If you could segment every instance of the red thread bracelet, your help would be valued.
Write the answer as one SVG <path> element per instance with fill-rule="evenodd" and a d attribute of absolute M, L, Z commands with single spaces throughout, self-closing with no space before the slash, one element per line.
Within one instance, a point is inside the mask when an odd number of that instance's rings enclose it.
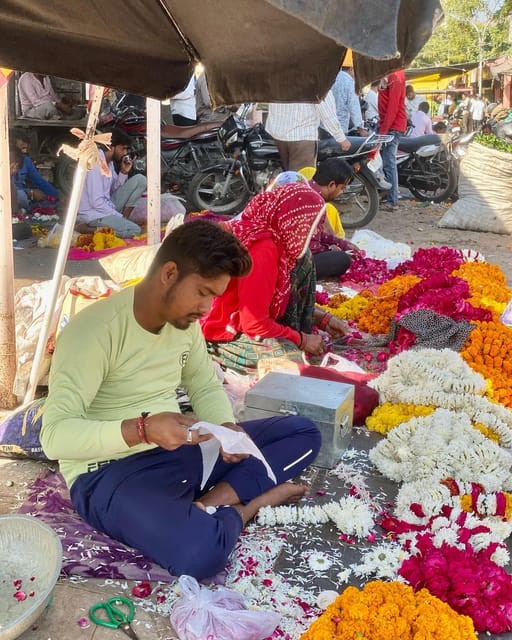
<path fill-rule="evenodd" d="M 137 419 L 137 430 L 140 442 L 146 444 L 150 443 L 147 437 L 146 432 L 146 428 L 147 424 L 146 419 L 150 412 L 142 412 L 140 416 Z"/>

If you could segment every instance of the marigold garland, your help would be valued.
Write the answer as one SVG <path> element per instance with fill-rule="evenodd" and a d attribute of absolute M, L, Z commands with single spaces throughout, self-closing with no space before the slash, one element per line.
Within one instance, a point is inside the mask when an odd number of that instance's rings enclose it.
<path fill-rule="evenodd" d="M 368 429 L 385 435 L 392 429 L 400 424 L 409 420 L 414 417 L 425 416 L 433 413 L 436 407 L 432 405 L 417 405 L 413 404 L 385 402 L 385 403 L 375 408 L 371 415 L 366 420 L 366 425 Z"/>
<path fill-rule="evenodd" d="M 93 252 L 105 249 L 126 246 L 126 242 L 120 238 L 116 236 L 114 230 L 108 227 L 102 227 L 93 234 L 83 234 L 78 237 L 75 244 L 76 247 L 89 252 Z"/>
<path fill-rule="evenodd" d="M 306 633 L 301 636 L 301 640 L 389 640 L 396 637 L 402 640 L 423 640 L 430 638 L 437 640 L 478 640 L 470 617 L 458 614 L 449 606 L 423 588 L 415 593 L 410 586 L 397 582 L 372 581 L 366 584 L 362 590 L 352 586 L 346 588 L 343 592 L 310 627 Z"/>
<path fill-rule="evenodd" d="M 508 407 L 512 407 L 512 361 L 510 357 L 512 350 L 512 329 L 499 322 L 476 322 L 476 326 L 469 336 L 464 348 L 461 353 L 462 358 L 477 372 L 492 383 L 487 387 L 487 395 L 494 400 Z"/>
<path fill-rule="evenodd" d="M 351 298 L 347 298 L 338 294 L 337 294 L 331 298 L 328 305 L 318 305 L 333 315 L 343 320 L 353 320 L 367 308 L 373 295 L 367 293 L 364 295 L 361 293 Z"/>
<path fill-rule="evenodd" d="M 453 276 L 461 278 L 469 284 L 471 296 L 469 301 L 475 306 L 490 308 L 490 309 L 498 314 L 501 313 L 512 296 L 512 291 L 507 287 L 505 276 L 498 265 L 492 265 L 486 262 L 468 262 L 461 265 L 459 268 L 452 272 Z"/>

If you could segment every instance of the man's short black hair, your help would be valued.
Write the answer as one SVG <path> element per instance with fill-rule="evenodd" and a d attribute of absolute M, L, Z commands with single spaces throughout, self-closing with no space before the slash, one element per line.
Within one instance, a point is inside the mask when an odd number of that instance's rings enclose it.
<path fill-rule="evenodd" d="M 11 139 L 16 140 L 21 140 L 29 145 L 31 140 L 29 136 L 26 132 L 21 129 L 15 127 L 12 131 Z"/>
<path fill-rule="evenodd" d="M 353 170 L 346 160 L 340 157 L 332 157 L 334 158 L 329 158 L 319 163 L 313 179 L 318 185 L 325 186 L 334 181 L 335 185 L 343 184 L 353 178 Z"/>
<path fill-rule="evenodd" d="M 191 273 L 196 273 L 205 278 L 214 278 L 224 274 L 234 277 L 241 277 L 246 275 L 250 272 L 252 265 L 252 260 L 247 250 L 233 234 L 223 229 L 220 225 L 204 220 L 196 220 L 186 223 L 173 230 L 164 240 L 156 254 L 150 269 L 151 275 L 164 264 L 171 261 L 177 264 L 180 279 Z"/>
<path fill-rule="evenodd" d="M 418 105 L 418 110 L 421 111 L 423 111 L 426 115 L 429 111 L 429 105 L 425 100 Z"/>
<path fill-rule="evenodd" d="M 109 130 L 112 134 L 111 142 L 111 146 L 124 145 L 130 147 L 132 146 L 132 139 L 127 133 L 122 130 L 118 128 L 113 128 Z"/>

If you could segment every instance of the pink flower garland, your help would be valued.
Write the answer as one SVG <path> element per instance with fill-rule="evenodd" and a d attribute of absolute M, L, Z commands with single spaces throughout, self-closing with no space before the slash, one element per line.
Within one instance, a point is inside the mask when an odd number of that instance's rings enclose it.
<path fill-rule="evenodd" d="M 392 276 L 387 267 L 386 261 L 369 258 L 365 258 L 360 256 L 354 256 L 350 267 L 345 273 L 340 276 L 340 283 L 353 282 L 362 285 L 377 285 L 388 281 Z"/>
<path fill-rule="evenodd" d="M 505 570 L 494 563 L 490 558 L 497 545 L 490 545 L 487 549 L 476 553 L 468 543 L 463 550 L 443 543 L 440 548 L 435 547 L 430 534 L 425 534 L 417 537 L 416 545 L 420 553 L 404 561 L 398 573 L 417 591 L 424 587 L 452 607 L 457 612 L 471 617 L 477 630 L 481 632 L 501 633 L 512 630 L 512 577 Z"/>
<path fill-rule="evenodd" d="M 434 247 L 427 249 L 418 249 L 414 254 L 413 258 L 397 266 L 391 273 L 390 277 L 394 277 L 398 275 L 413 274 L 425 278 L 435 273 L 443 272 L 450 273 L 464 263 L 464 259 L 459 251 L 455 249 L 447 247 Z"/>

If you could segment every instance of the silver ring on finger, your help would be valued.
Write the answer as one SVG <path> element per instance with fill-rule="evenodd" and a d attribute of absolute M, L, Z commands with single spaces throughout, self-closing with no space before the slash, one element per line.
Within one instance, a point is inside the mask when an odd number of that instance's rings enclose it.
<path fill-rule="evenodd" d="M 193 433 L 191 428 L 189 426 L 187 434 L 186 443 L 189 444 L 193 442 Z"/>

